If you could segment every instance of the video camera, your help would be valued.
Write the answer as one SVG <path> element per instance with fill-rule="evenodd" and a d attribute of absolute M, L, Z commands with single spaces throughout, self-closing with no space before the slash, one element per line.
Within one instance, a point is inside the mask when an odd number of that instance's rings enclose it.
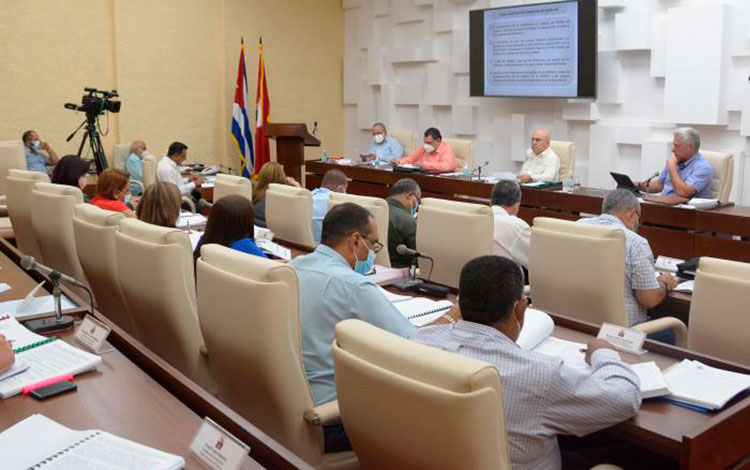
<path fill-rule="evenodd" d="M 80 105 L 72 103 L 65 103 L 64 108 L 72 110 L 85 112 L 88 118 L 100 116 L 106 111 L 117 113 L 120 111 L 121 103 L 122 102 L 110 99 L 119 96 L 116 90 L 109 91 L 103 90 L 99 90 L 95 88 L 83 88 L 89 94 L 83 95 Z"/>

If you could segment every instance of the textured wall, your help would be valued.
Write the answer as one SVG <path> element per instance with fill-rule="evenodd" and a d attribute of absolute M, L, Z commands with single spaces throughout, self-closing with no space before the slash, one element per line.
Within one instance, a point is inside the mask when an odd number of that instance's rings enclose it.
<path fill-rule="evenodd" d="M 321 136 L 330 147 L 344 147 L 344 109 L 341 99 L 344 19 L 339 0 L 283 0 L 277 1 L 207 0 L 69 0 L 62 2 L 0 0 L 3 18 L 0 28 L 0 77 L 0 140 L 18 139 L 23 131 L 33 127 L 60 153 L 76 152 L 79 138 L 68 144 L 63 141 L 84 117 L 63 108 L 63 102 L 79 102 L 85 86 L 119 89 L 123 103 L 122 112 L 110 118 L 110 134 L 103 140 L 108 154 L 115 142 L 128 143 L 135 138 L 145 138 L 154 154 L 161 155 L 172 140 L 183 140 L 190 148 L 191 159 L 222 163 L 237 169 L 239 160 L 229 137 L 232 103 L 238 63 L 240 35 L 246 39 L 246 57 L 251 99 L 254 103 L 258 53 L 256 45 L 259 34 L 264 37 L 273 122 L 298 121 L 311 125 L 314 120 L 320 121 Z M 319 153 L 311 148 L 307 158 L 315 158 Z"/>
<path fill-rule="evenodd" d="M 555 139 L 575 141 L 577 149 L 576 177 L 584 184 L 604 188 L 614 187 L 608 171 L 626 172 L 640 179 L 663 167 L 674 126 L 691 124 L 701 132 L 703 149 L 731 151 L 735 157 L 735 179 L 732 200 L 750 205 L 750 111 L 750 1 L 738 0 L 722 2 L 703 0 L 599 0 L 598 100 L 491 98 L 469 98 L 468 10 L 540 2 L 517 0 L 344 0 L 346 44 L 343 93 L 347 123 L 346 153 L 355 153 L 369 145 L 369 125 L 376 120 L 383 120 L 393 129 L 408 129 L 420 135 L 426 127 L 436 125 L 446 136 L 472 139 L 475 143 L 475 162 L 490 160 L 490 171 L 517 171 L 533 127 L 549 127 Z"/>

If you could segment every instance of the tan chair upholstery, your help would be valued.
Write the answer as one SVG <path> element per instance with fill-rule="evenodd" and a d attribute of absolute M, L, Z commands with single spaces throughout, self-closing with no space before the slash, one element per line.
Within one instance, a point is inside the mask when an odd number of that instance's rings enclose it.
<path fill-rule="evenodd" d="M 215 183 L 213 199 L 214 202 L 226 195 L 235 194 L 243 196 L 252 201 L 252 184 L 250 180 L 244 177 L 224 174 L 217 174 Z"/>
<path fill-rule="evenodd" d="M 363 469 L 453 469 L 492 470 L 510 469 L 501 381 L 496 368 L 486 363 L 409 341 L 359 320 L 344 320 L 336 325 L 333 351 L 337 392 L 342 421 Z"/>
<path fill-rule="evenodd" d="M 12 226 L 18 249 L 25 254 L 32 256 L 40 262 L 44 262 L 36 237 L 32 229 L 31 218 L 31 195 L 34 185 L 39 182 L 49 182 L 49 176 L 45 173 L 10 169 L 6 182 L 8 213 Z"/>
<path fill-rule="evenodd" d="M 389 136 L 394 138 L 400 142 L 403 147 L 404 151 L 404 156 L 411 154 L 415 150 L 415 146 L 416 138 L 414 133 L 410 131 L 406 130 L 393 130 L 391 131 L 387 131 Z"/>
<path fill-rule="evenodd" d="M 125 161 L 129 155 L 131 146 L 130 144 L 115 144 L 113 147 L 112 153 L 109 159 L 110 167 L 120 169 L 124 169 L 124 165 Z"/>
<path fill-rule="evenodd" d="M 531 237 L 530 264 L 529 268 L 533 305 L 537 308 L 565 315 L 595 324 L 608 323 L 628 327 L 624 296 L 625 274 L 625 234 L 613 226 L 591 225 L 551 218 L 537 217 L 533 222 Z M 680 320 L 669 317 L 639 324 L 635 328 L 648 333 L 675 327 L 678 343 L 685 343 L 686 327 Z"/>
<path fill-rule="evenodd" d="M 471 171 L 472 167 L 474 156 L 474 143 L 472 140 L 458 139 L 445 138 L 441 140 L 453 149 L 453 150 L 459 163 L 458 167 L 468 166 Z"/>
<path fill-rule="evenodd" d="M 266 219 L 268 228 L 274 232 L 276 237 L 282 240 L 311 248 L 315 247 L 312 229 L 312 194 L 309 190 L 288 185 L 276 184 L 271 184 L 266 193 Z"/>
<path fill-rule="evenodd" d="M 40 182 L 36 184 L 31 194 L 31 214 L 32 228 L 45 264 L 86 284 L 86 278 L 79 261 L 72 222 L 75 205 L 83 203 L 83 194 L 79 188 L 70 186 Z M 87 294 L 81 290 L 77 290 L 84 300 L 88 300 Z"/>
<path fill-rule="evenodd" d="M 365 208 L 371 212 L 375 218 L 378 230 L 378 240 L 385 247 L 376 254 L 375 263 L 383 266 L 390 267 L 390 261 L 387 246 L 388 246 L 389 208 L 388 204 L 385 200 L 380 198 L 341 193 L 332 192 L 329 202 L 329 209 L 335 205 L 350 202 L 357 204 Z"/>
<path fill-rule="evenodd" d="M 124 214 L 105 210 L 91 204 L 82 203 L 74 207 L 73 226 L 77 251 L 80 263 L 95 297 L 97 309 L 126 332 L 137 338 L 133 320 L 125 305 L 117 275 L 117 263 L 115 247 L 115 234 L 119 228 L 120 221 L 124 218 Z"/>
<path fill-rule="evenodd" d="M 156 182 L 156 171 L 157 161 L 155 156 L 149 153 L 143 156 L 142 162 L 143 178 L 143 182 L 144 190 L 152 184 Z"/>
<path fill-rule="evenodd" d="M 13 169 L 26 170 L 25 149 L 22 141 L 0 141 L 0 196 L 4 197 L 7 193 L 6 184 L 6 179 L 9 174 L 9 170 Z M 3 205 L 5 201 L 0 201 Z"/>
<path fill-rule="evenodd" d="M 724 203 L 729 200 L 733 183 L 733 176 L 734 168 L 733 155 L 729 153 L 704 150 L 699 151 L 711 165 L 713 170 L 711 186 L 712 198 L 717 198 Z"/>
<path fill-rule="evenodd" d="M 569 176 L 574 175 L 576 151 L 575 142 L 560 141 L 550 140 L 550 146 L 555 153 L 559 158 L 560 165 L 558 175 L 558 181 L 565 182 Z"/>
<path fill-rule="evenodd" d="M 198 311 L 202 331 L 209 350 L 221 400 L 283 445 L 312 465 L 319 465 L 323 459 L 323 434 L 321 426 L 306 421 L 305 413 L 316 413 L 302 363 L 299 318 L 299 287 L 296 272 L 285 264 L 236 251 L 216 244 L 202 246 L 197 265 Z M 353 453 L 333 454 L 329 459 L 353 458 Z"/>
<path fill-rule="evenodd" d="M 688 336 L 688 347 L 693 350 L 750 366 L 750 341 L 748 341 L 747 327 L 750 310 L 750 264 L 707 257 L 702 257 L 699 262 L 699 268 L 696 273 L 694 289 L 690 309 L 690 326 Z"/>
<path fill-rule="evenodd" d="M 429 198 L 422 198 L 417 223 L 416 244 L 419 251 L 431 255 L 434 259 L 431 277 L 432 281 L 452 287 L 457 288 L 460 272 L 466 262 L 478 256 L 492 254 L 494 222 L 491 208 L 483 205 Z M 421 260 L 420 265 L 421 276 L 424 277 L 430 272 L 429 261 Z"/>
<path fill-rule="evenodd" d="M 115 235 L 116 260 L 118 279 L 125 304 L 133 319 L 140 338 L 144 345 L 210 392 L 214 391 L 215 385 L 210 373 L 208 361 L 198 321 L 192 251 L 192 247 L 187 233 L 175 228 L 168 228 L 149 224 L 135 219 L 125 218 L 120 221 L 120 230 Z"/>

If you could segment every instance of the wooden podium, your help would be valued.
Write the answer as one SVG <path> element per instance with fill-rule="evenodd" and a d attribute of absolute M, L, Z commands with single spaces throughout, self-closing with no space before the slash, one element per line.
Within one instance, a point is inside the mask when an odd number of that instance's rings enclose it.
<path fill-rule="evenodd" d="M 265 136 L 275 139 L 277 148 L 277 160 L 284 168 L 285 174 L 294 178 L 301 183 L 301 168 L 304 163 L 304 146 L 320 146 L 321 142 L 314 136 L 309 133 L 305 124 L 285 123 L 266 123 Z"/>

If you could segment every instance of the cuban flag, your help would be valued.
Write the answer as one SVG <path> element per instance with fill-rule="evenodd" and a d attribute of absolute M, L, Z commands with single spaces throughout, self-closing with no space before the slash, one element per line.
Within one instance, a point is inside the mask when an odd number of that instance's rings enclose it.
<path fill-rule="evenodd" d="M 244 41 L 245 40 L 241 39 L 241 49 L 232 113 L 231 135 L 239 151 L 241 162 L 241 175 L 250 179 L 252 170 L 254 167 L 254 152 L 247 107 L 248 103 L 248 84 L 245 64 Z"/>

